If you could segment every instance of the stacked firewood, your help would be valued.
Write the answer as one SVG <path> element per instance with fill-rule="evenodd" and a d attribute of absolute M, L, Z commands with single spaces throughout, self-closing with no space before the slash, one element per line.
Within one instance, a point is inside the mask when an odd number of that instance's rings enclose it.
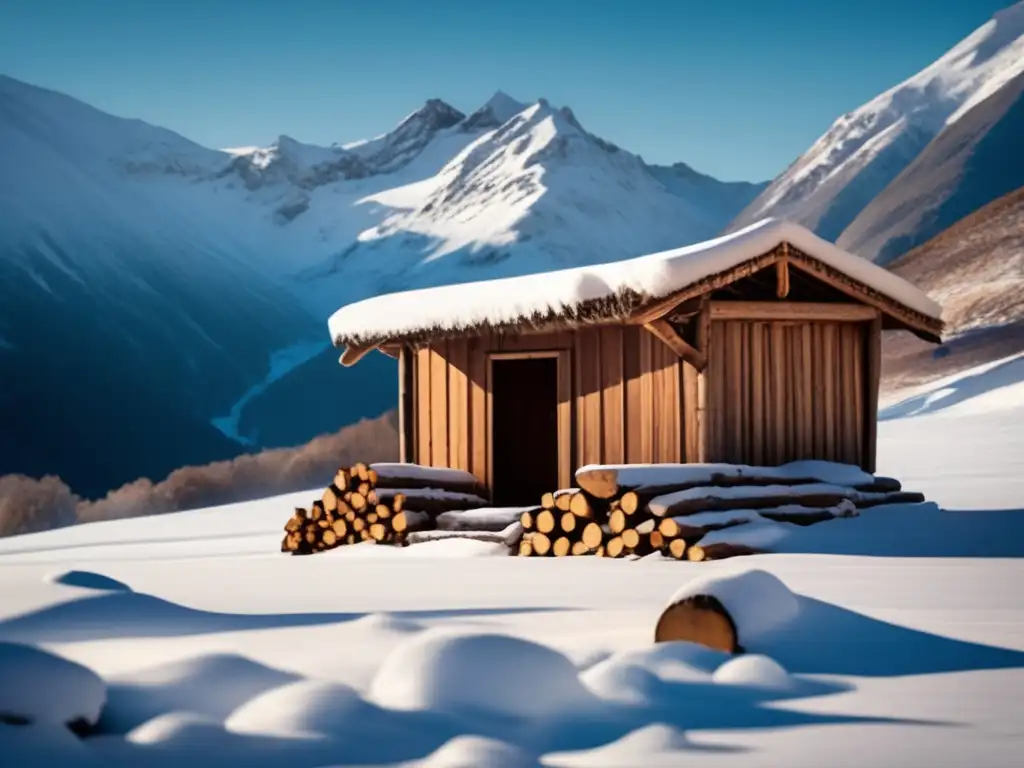
<path fill-rule="evenodd" d="M 295 554 L 307 554 L 365 541 L 381 544 L 405 545 L 415 532 L 435 529 L 438 518 L 455 510 L 477 509 L 487 504 L 478 494 L 479 488 L 473 475 L 455 470 L 422 467 L 409 464 L 385 463 L 370 465 L 358 463 L 338 470 L 332 482 L 309 508 L 297 508 L 285 524 L 281 550 Z"/>
<path fill-rule="evenodd" d="M 860 508 L 889 503 L 917 503 L 925 500 L 922 494 L 903 492 L 898 481 L 820 462 L 804 462 L 782 467 L 752 467 L 733 465 L 632 465 L 583 467 L 575 473 L 578 487 L 545 494 L 538 508 L 524 511 L 520 521 L 524 532 L 517 551 L 522 556 L 592 555 L 610 557 L 639 556 L 658 553 L 674 559 L 711 560 L 766 551 L 756 533 L 780 523 L 809 525 L 837 518 L 856 516 Z M 839 483 L 845 475 L 855 482 Z"/>

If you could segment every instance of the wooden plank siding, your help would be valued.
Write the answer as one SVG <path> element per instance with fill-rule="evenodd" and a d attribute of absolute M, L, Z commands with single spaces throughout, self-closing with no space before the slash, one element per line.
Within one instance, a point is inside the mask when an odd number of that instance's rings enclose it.
<path fill-rule="evenodd" d="M 410 415 L 415 425 L 415 436 L 408 460 L 432 466 L 447 466 L 469 471 L 489 488 L 492 474 L 488 425 L 493 406 L 489 378 L 490 359 L 500 355 L 559 352 L 558 399 L 559 422 L 570 426 L 560 433 L 559 453 L 571 469 L 590 463 L 624 463 L 680 462 L 697 455 L 698 435 L 695 418 L 683 419 L 685 406 L 695 410 L 699 374 L 645 329 L 634 326 L 603 326 L 552 334 L 490 335 L 434 342 L 409 355 L 413 363 L 414 401 Z M 570 485 L 571 472 L 560 473 L 560 483 Z"/>
<path fill-rule="evenodd" d="M 799 459 L 818 458 L 863 466 L 866 457 L 868 390 L 865 380 L 870 322 L 769 322 L 738 320 L 716 320 L 712 321 L 710 358 L 706 375 L 708 422 L 708 461 L 776 465 Z"/>

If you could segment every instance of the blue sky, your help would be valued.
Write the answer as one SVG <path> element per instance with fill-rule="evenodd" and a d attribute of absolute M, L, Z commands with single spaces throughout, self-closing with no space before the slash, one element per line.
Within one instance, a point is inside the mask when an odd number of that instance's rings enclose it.
<path fill-rule="evenodd" d="M 281 132 L 311 143 L 345 142 L 380 134 L 430 97 L 440 97 L 464 111 L 471 112 L 499 88 L 526 102 L 543 95 L 556 105 L 570 105 L 586 128 L 656 163 L 682 161 L 724 179 L 767 179 L 778 173 L 815 140 L 835 118 L 921 69 L 1007 4 L 1006 0 L 869 0 L 853 3 L 825 0 L 585 1 L 341 0 L 0 0 L 0 73 L 65 92 L 115 114 L 148 120 L 212 147 L 270 143 Z"/>

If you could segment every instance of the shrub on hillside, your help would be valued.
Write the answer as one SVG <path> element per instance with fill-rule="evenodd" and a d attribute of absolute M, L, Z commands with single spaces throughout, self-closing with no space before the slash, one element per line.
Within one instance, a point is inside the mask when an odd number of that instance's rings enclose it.
<path fill-rule="evenodd" d="M 78 500 L 57 476 L 46 476 L 38 480 L 22 475 L 7 475 L 0 477 L 0 536 L 10 536 L 40 531 L 72 525 L 76 522 L 76 504 Z"/>
<path fill-rule="evenodd" d="M 361 421 L 334 434 L 319 436 L 303 446 L 268 450 L 202 466 L 184 467 L 173 472 L 163 481 L 156 483 L 144 478 L 129 483 L 94 502 L 81 502 L 78 508 L 79 521 L 86 522 L 165 513 L 242 501 L 311 488 L 328 484 L 339 466 L 361 461 L 368 462 L 395 460 L 398 453 L 397 417 L 390 413 L 376 419 Z"/>

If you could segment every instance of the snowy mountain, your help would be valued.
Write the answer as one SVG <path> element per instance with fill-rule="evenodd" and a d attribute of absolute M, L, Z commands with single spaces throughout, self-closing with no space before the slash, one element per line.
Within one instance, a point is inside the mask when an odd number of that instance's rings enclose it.
<path fill-rule="evenodd" d="M 864 257 L 885 263 L 943 231 L 965 216 L 1005 194 L 1024 186 L 1024 151 L 1021 146 L 1024 135 L 1024 76 L 1023 72 L 947 127 L 847 226 L 838 241 L 839 245 Z"/>
<path fill-rule="evenodd" d="M 827 239 L 836 240 L 868 205 L 943 132 L 950 130 L 977 106 L 1009 84 L 1024 71 L 1024 2 L 1019 2 L 997 14 L 929 67 L 859 108 L 839 118 L 826 133 L 763 192 L 728 227 L 734 231 L 766 216 L 789 218 L 808 226 Z"/>
<path fill-rule="evenodd" d="M 343 370 L 329 347 L 324 320 L 340 303 L 388 290 L 593 263 L 675 246 L 714 236 L 762 186 L 720 183 L 681 165 L 661 169 L 587 132 L 570 110 L 539 101 L 527 106 L 500 92 L 468 115 L 434 98 L 376 139 L 321 147 L 283 136 L 269 146 L 211 150 L 159 127 L 106 114 L 64 95 L 0 76 L 0 305 L 0 414 L 9 438 L 0 445 L 0 472 L 59 473 L 77 492 L 92 495 L 139 476 L 161 477 L 181 464 L 206 462 L 267 446 L 295 444 L 390 407 L 394 399 L 393 363 L 380 356 L 357 369 Z"/>

